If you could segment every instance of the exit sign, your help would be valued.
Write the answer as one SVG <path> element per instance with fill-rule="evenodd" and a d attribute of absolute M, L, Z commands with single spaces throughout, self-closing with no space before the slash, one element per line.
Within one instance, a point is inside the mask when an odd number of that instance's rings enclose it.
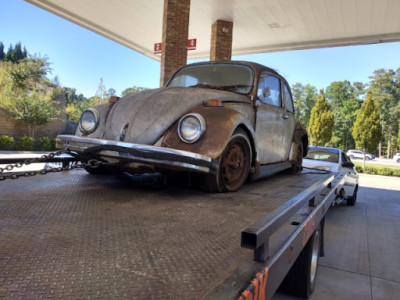
<path fill-rule="evenodd" d="M 162 53 L 162 43 L 155 43 L 154 46 L 154 54 L 158 54 Z"/>
<path fill-rule="evenodd" d="M 188 42 L 187 46 L 187 50 L 195 50 L 196 48 L 197 43 L 197 39 L 189 39 Z"/>
<path fill-rule="evenodd" d="M 187 45 L 187 50 L 195 50 L 197 45 L 197 39 L 189 39 Z M 155 43 L 154 46 L 154 54 L 161 54 L 162 52 L 162 43 Z"/>

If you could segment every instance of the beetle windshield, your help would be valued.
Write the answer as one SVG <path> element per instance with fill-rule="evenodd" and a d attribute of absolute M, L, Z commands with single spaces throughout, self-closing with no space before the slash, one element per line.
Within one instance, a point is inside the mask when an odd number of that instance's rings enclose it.
<path fill-rule="evenodd" d="M 254 77 L 252 69 L 247 66 L 239 64 L 208 64 L 206 65 L 194 65 L 185 67 L 179 70 L 173 77 L 167 86 L 170 87 L 192 87 L 207 88 L 230 91 L 243 94 L 247 94 L 251 92 Z"/>

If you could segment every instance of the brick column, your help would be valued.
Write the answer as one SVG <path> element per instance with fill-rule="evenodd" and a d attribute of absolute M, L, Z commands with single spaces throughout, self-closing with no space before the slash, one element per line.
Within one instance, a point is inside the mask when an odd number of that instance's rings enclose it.
<path fill-rule="evenodd" d="M 174 72 L 180 67 L 186 65 L 187 61 L 187 46 L 189 26 L 190 0 L 164 0 L 163 30 L 162 37 L 161 73 L 160 85 L 164 86 Z"/>
<path fill-rule="evenodd" d="M 221 20 L 217 20 L 212 26 L 211 42 L 210 57 L 210 61 L 230 61 L 232 54 L 232 39 L 233 23 L 231 22 Z"/>

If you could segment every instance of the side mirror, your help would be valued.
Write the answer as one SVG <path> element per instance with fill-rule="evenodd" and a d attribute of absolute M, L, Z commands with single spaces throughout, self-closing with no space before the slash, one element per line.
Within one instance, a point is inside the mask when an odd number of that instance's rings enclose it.
<path fill-rule="evenodd" d="M 354 167 L 354 163 L 350 162 L 343 162 L 342 165 L 343 167 L 348 168 L 353 168 Z"/>

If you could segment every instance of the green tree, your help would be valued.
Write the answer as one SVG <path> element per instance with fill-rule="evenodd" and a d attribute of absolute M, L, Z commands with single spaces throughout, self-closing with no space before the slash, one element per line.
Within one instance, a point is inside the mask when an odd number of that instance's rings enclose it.
<path fill-rule="evenodd" d="M 14 90 L 16 92 L 19 90 L 24 90 L 26 89 L 28 84 L 28 80 L 30 77 L 30 72 L 28 68 L 28 65 L 24 62 L 16 64 L 12 63 L 7 65 L 10 78 L 12 79 Z"/>
<path fill-rule="evenodd" d="M 322 93 L 318 98 L 316 104 L 312 110 L 309 124 L 308 129 L 309 136 L 311 145 L 320 146 L 324 146 L 328 144 L 331 140 L 332 136 L 332 132 L 334 124 L 334 116 L 324 95 Z"/>
<path fill-rule="evenodd" d="M 44 80 L 47 73 L 51 72 L 50 64 L 47 58 L 38 58 L 34 57 L 32 58 L 25 58 L 21 60 L 17 63 L 13 63 L 5 62 L 3 65 L 7 72 L 8 72 L 8 76 L 12 79 L 14 88 L 15 91 L 19 90 L 23 90 L 27 89 L 31 84 L 35 85 L 42 80 Z"/>
<path fill-rule="evenodd" d="M 60 112 L 60 108 L 57 108 L 56 104 L 52 99 L 52 95 L 47 95 L 47 96 L 40 92 L 31 92 L 29 95 L 25 93 L 21 93 L 11 104 L 7 106 L 7 109 L 11 115 L 13 115 L 15 119 L 24 123 L 28 124 L 29 130 L 29 136 L 34 137 L 35 130 L 37 126 L 46 124 L 52 120 L 54 120 Z"/>
<path fill-rule="evenodd" d="M 11 102 L 14 97 L 13 88 L 14 90 L 14 84 L 9 72 L 13 65 L 11 62 L 0 61 L 0 107 L 3 108 Z"/>
<path fill-rule="evenodd" d="M 292 91 L 294 103 L 296 114 L 296 118 L 306 129 L 308 126 L 312 109 L 315 105 L 318 96 L 316 87 L 312 86 L 308 84 L 304 86 L 300 83 L 296 83 L 296 84 L 292 86 Z"/>
<path fill-rule="evenodd" d="M 88 99 L 85 99 L 81 101 L 75 101 L 66 105 L 66 113 L 68 114 L 69 118 L 72 122 L 78 122 L 83 111 L 89 108 L 90 107 L 95 105 L 94 102 L 93 102 Z"/>
<path fill-rule="evenodd" d="M 400 144 L 400 123 L 399 121 L 398 130 L 397 145 L 398 147 Z"/>
<path fill-rule="evenodd" d="M 112 88 L 111 88 L 109 89 L 108 89 L 107 93 L 109 97 L 116 96 L 116 90 Z"/>
<path fill-rule="evenodd" d="M 355 143 L 352 137 L 351 132 L 356 116 L 357 112 L 361 105 L 362 100 L 360 98 L 365 92 L 365 85 L 359 82 L 352 84 L 346 80 L 344 81 L 336 81 L 331 83 L 326 90 L 326 97 L 332 108 L 335 119 L 332 138 L 332 145 L 337 148 L 346 149 L 350 149 L 355 147 Z"/>
<path fill-rule="evenodd" d="M 46 84 L 46 76 L 48 68 L 48 62 L 38 58 L 25 58 L 16 63 L 9 61 L 0 61 L 0 107 L 6 110 L 17 120 L 28 124 L 29 130 L 29 135 L 33 137 L 37 126 L 46 124 L 57 117 L 60 112 L 59 104 L 52 99 L 57 97 L 62 89 L 50 89 Z M 39 90 L 35 87 L 38 82 L 42 83 Z"/>
<path fill-rule="evenodd" d="M 354 87 L 353 93 L 356 98 L 359 99 L 363 98 L 364 94 L 365 95 L 368 85 L 361 82 L 353 82 L 353 89 Z"/>
<path fill-rule="evenodd" d="M 145 90 L 147 90 L 147 88 L 134 86 L 129 88 L 128 88 L 122 91 L 121 96 L 122 97 L 123 97 L 130 94 Z"/>
<path fill-rule="evenodd" d="M 66 105 L 79 103 L 80 102 L 85 101 L 87 100 L 82 93 L 78 94 L 76 93 L 76 89 L 67 87 L 63 87 L 64 91 L 65 98 L 66 102 Z"/>
<path fill-rule="evenodd" d="M 48 57 L 44 56 L 42 57 L 38 56 L 34 56 L 28 59 L 24 58 L 20 63 L 21 64 L 26 64 L 26 68 L 28 69 L 30 79 L 36 84 L 42 79 L 45 78 L 46 75 L 52 71 Z"/>
<path fill-rule="evenodd" d="M 365 152 L 375 152 L 382 137 L 382 133 L 378 108 L 373 99 L 371 91 L 368 91 L 367 94 L 366 99 L 362 105 L 358 113 L 352 130 L 352 134 L 355 141 L 358 149 L 361 149 Z"/>
<path fill-rule="evenodd" d="M 4 49 L 4 45 L 1 41 L 0 44 L 0 61 L 4 61 L 5 57 Z"/>
<path fill-rule="evenodd" d="M 374 75 L 369 78 L 371 79 L 370 86 L 372 96 L 378 104 L 378 109 L 382 127 L 382 132 L 384 136 L 384 144 L 388 146 L 387 156 L 390 157 L 392 153 L 391 148 L 392 142 L 396 142 L 399 130 L 397 125 L 400 120 L 400 68 L 395 71 L 391 69 L 379 69 L 374 71 Z"/>
<path fill-rule="evenodd" d="M 13 63 L 17 63 L 22 60 L 22 59 L 27 58 L 28 54 L 26 49 L 25 47 L 23 51 L 22 48 L 21 43 L 17 43 L 14 48 L 11 44 L 5 56 L 5 60 L 7 61 L 11 61 Z"/>
<path fill-rule="evenodd" d="M 95 96 L 88 99 L 84 98 L 82 94 L 80 94 L 81 98 L 75 94 L 75 89 L 66 88 L 66 100 L 67 98 L 66 112 L 68 115 L 70 120 L 74 122 L 78 122 L 83 111 L 88 108 L 97 105 L 105 103 L 109 100 L 109 96 L 103 83 L 103 79 L 101 77 Z"/>

